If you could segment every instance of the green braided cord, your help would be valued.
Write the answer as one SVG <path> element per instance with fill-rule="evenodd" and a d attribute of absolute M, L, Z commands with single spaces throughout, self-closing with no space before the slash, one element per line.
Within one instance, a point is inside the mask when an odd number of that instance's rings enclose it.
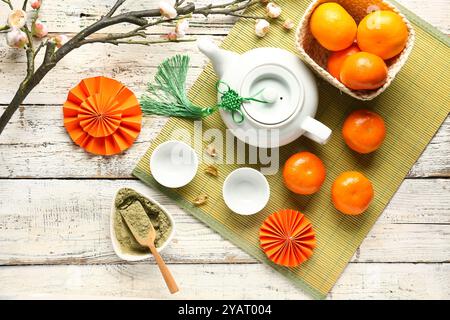
<path fill-rule="evenodd" d="M 264 103 L 268 102 L 254 98 L 262 92 L 262 89 L 252 97 L 246 98 L 242 97 L 225 83 L 221 81 L 217 82 L 216 88 L 222 95 L 220 102 L 214 106 L 204 108 L 193 104 L 188 98 L 186 88 L 186 79 L 189 66 L 189 56 L 185 55 L 177 55 L 163 61 L 158 68 L 155 78 L 155 83 L 149 83 L 146 93 L 140 99 L 141 108 L 144 114 L 151 115 L 173 116 L 178 117 L 194 119 L 202 118 L 211 114 L 217 110 L 222 109 L 231 112 L 233 120 L 237 123 L 242 123 L 244 120 L 244 115 L 241 109 L 244 102 L 253 101 Z M 219 89 L 221 84 L 226 85 L 226 90 Z"/>
<path fill-rule="evenodd" d="M 234 90 L 229 87 L 229 85 L 222 81 L 218 81 L 216 85 L 218 92 L 222 94 L 220 103 L 217 106 L 217 107 L 225 110 L 231 112 L 233 121 L 239 124 L 243 122 L 245 118 L 241 108 L 244 102 L 253 101 L 264 103 L 268 102 L 254 98 L 254 97 L 259 95 L 263 90 L 261 90 L 252 97 L 246 98 L 241 96 Z M 220 87 L 222 84 L 226 86 L 228 90 L 221 91 Z"/>

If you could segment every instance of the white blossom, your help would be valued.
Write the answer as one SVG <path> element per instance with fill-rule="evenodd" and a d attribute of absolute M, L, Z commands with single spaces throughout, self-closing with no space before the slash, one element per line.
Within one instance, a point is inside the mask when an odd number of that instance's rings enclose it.
<path fill-rule="evenodd" d="M 256 22 L 255 28 L 255 32 L 258 37 L 264 37 L 269 31 L 269 29 L 270 25 L 268 21 L 263 19 L 258 19 Z"/>
<path fill-rule="evenodd" d="M 28 39 L 26 33 L 17 28 L 13 28 L 7 33 L 6 34 L 6 41 L 9 46 L 15 48 L 22 48 L 28 43 Z"/>
<path fill-rule="evenodd" d="M 13 10 L 9 13 L 7 21 L 8 25 L 12 28 L 17 28 L 19 29 L 25 26 L 26 22 L 26 18 L 27 16 L 25 11 L 18 9 L 17 10 Z"/>
<path fill-rule="evenodd" d="M 186 34 L 189 27 L 189 20 L 185 19 L 181 19 L 183 20 L 178 21 L 176 25 L 175 32 L 176 33 L 178 38 L 182 38 L 187 35 Z"/>
<path fill-rule="evenodd" d="M 172 5 L 171 3 L 164 1 L 160 1 L 159 6 L 161 15 L 169 19 L 173 19 L 177 17 L 178 14 L 176 9 L 174 8 L 174 4 Z"/>
<path fill-rule="evenodd" d="M 293 29 L 295 26 L 295 24 L 293 20 L 289 19 L 288 19 L 284 21 L 283 26 L 284 29 L 289 30 Z"/>
<path fill-rule="evenodd" d="M 272 2 L 271 2 L 267 4 L 266 9 L 267 14 L 270 18 L 274 18 L 274 19 L 278 18 L 281 14 L 282 10 L 281 7 Z"/>

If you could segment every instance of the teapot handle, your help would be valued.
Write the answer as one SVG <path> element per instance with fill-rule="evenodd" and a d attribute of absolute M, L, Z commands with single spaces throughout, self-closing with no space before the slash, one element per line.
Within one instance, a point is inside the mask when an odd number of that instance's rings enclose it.
<path fill-rule="evenodd" d="M 302 122 L 301 127 L 305 131 L 304 135 L 310 139 L 323 145 L 327 143 L 329 140 L 331 136 L 332 132 L 332 130 L 317 120 L 309 116 Z"/>

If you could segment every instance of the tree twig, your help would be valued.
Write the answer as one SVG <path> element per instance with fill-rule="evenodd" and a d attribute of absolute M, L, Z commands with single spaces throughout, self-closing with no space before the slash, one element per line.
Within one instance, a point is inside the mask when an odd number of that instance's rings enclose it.
<path fill-rule="evenodd" d="M 13 10 L 14 9 L 12 4 L 10 0 L 0 0 L 3 2 L 8 5 L 11 10 Z"/>
<path fill-rule="evenodd" d="M 46 50 L 44 56 L 43 65 L 51 63 L 52 59 L 53 56 L 55 52 L 56 46 L 55 42 L 52 41 L 48 41 L 46 46 Z"/>
<path fill-rule="evenodd" d="M 232 13 L 241 11 L 250 7 L 260 2 L 257 0 L 235 0 L 230 2 L 223 4 L 214 5 L 210 4 L 196 10 L 195 9 L 195 13 L 204 15 L 204 16 L 221 14 L 219 15 L 231 15 Z"/>
<path fill-rule="evenodd" d="M 112 40 L 94 41 L 97 42 L 115 45 L 127 44 L 142 45 L 148 46 L 150 45 L 159 44 L 173 42 L 175 43 L 180 42 L 192 42 L 197 40 L 195 39 L 180 39 L 176 40 Z"/>
<path fill-rule="evenodd" d="M 114 14 L 121 5 L 123 5 L 126 0 L 117 0 L 117 1 L 113 6 L 110 11 L 106 14 L 106 17 L 110 17 L 114 15 Z"/>
<path fill-rule="evenodd" d="M 39 47 L 36 47 L 34 55 L 35 57 L 33 58 L 35 58 L 43 47 L 47 46 L 48 40 L 46 41 L 39 42 L 41 43 L 37 46 Z"/>
<path fill-rule="evenodd" d="M 186 0 L 176 0 L 175 4 L 175 8 L 177 8 L 182 5 L 185 1 Z"/>

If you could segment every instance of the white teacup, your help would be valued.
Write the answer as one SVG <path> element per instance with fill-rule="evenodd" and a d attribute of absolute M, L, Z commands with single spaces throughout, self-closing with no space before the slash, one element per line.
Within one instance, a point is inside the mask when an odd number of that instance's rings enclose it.
<path fill-rule="evenodd" d="M 226 204 L 233 212 L 243 215 L 252 215 L 262 210 L 268 203 L 270 195 L 270 187 L 267 180 L 261 172 L 251 168 L 240 168 L 229 174 L 225 180 L 223 187 L 223 197 Z"/>

